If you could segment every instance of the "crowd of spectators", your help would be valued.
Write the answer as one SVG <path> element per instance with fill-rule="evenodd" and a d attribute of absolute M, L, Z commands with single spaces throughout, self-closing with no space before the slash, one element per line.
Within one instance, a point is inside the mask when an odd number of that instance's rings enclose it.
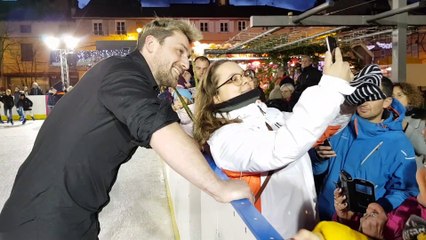
<path fill-rule="evenodd" d="M 177 111 L 186 132 L 198 141 L 202 149 L 212 155 L 216 163 L 229 177 L 243 179 L 248 182 L 253 192 L 258 194 L 255 206 L 286 239 L 293 236 L 297 239 L 335 239 L 335 232 L 342 232 L 343 239 L 403 239 L 403 235 L 414 235 L 413 227 L 419 235 L 426 225 L 424 218 L 426 186 L 426 169 L 423 165 L 426 147 L 424 99 L 420 91 L 408 83 L 394 83 L 383 75 L 377 65 L 367 65 L 349 82 L 352 91 L 339 89 L 344 86 L 335 82 L 334 89 L 343 100 L 330 100 L 333 96 L 330 91 L 330 72 L 326 65 L 324 72 L 319 71 L 308 56 L 303 56 L 301 74 L 295 79 L 284 69 L 278 70 L 272 91 L 266 97 L 258 84 L 255 69 L 242 69 L 238 64 L 228 61 L 217 61 L 205 66 L 203 74 L 196 77 L 196 95 L 191 95 L 193 86 L 178 85 L 177 90 L 171 90 L 173 108 Z M 350 194 L 371 194 L 374 199 L 360 209 L 349 205 L 348 192 L 341 184 L 342 171 L 354 180 L 373 184 L 374 190 L 369 193 L 351 190 Z M 348 67 L 347 76 L 353 74 Z M 190 78 L 182 76 L 188 84 Z M 190 115 L 184 106 L 189 106 Z"/>

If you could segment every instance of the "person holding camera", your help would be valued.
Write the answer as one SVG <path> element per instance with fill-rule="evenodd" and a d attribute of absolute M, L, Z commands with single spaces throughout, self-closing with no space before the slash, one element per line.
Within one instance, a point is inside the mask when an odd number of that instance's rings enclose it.
<path fill-rule="evenodd" d="M 388 213 L 397 207 L 407 198 L 418 194 L 418 188 L 414 177 L 416 170 L 415 154 L 412 145 L 403 132 L 401 123 L 404 118 L 405 109 L 399 102 L 392 99 L 392 82 L 381 74 L 380 68 L 376 65 L 369 65 L 362 69 L 351 84 L 357 88 L 353 94 L 349 95 L 346 99 L 348 103 L 357 106 L 356 112 L 352 117 L 347 127 L 337 134 L 330 138 L 330 146 L 316 146 L 317 158 L 312 159 L 314 175 L 324 174 L 324 178 L 318 194 L 318 206 L 321 220 L 331 220 L 336 208 L 338 216 L 342 222 L 348 221 L 362 216 L 363 212 L 357 212 L 349 207 L 349 198 L 355 198 L 371 194 L 381 211 Z M 356 190 L 354 196 L 345 195 L 343 202 L 335 202 L 334 193 L 337 183 L 339 183 L 342 170 L 348 173 L 351 178 L 373 183 L 374 188 L 369 192 L 361 188 Z M 338 188 L 339 194 L 343 194 L 342 189 Z M 358 225 L 351 228 L 358 229 Z"/>

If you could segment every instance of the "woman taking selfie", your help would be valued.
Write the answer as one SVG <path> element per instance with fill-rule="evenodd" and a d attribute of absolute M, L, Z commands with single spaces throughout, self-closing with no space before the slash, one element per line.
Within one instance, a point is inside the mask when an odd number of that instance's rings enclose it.
<path fill-rule="evenodd" d="M 255 195 L 264 187 L 260 199 L 255 205 L 284 238 L 292 237 L 300 228 L 312 229 L 316 223 L 315 201 L 316 197 L 313 177 L 310 160 L 307 152 L 324 131 L 329 123 L 339 114 L 340 105 L 344 100 L 344 96 L 352 93 L 354 89 L 347 84 L 352 78 L 348 63 L 342 61 L 340 50 L 336 50 L 336 63 L 331 62 L 331 54 L 327 52 L 324 73 L 319 85 L 306 89 L 292 113 L 284 113 L 274 108 L 269 108 L 258 99 L 260 93 L 257 88 L 253 88 L 252 79 L 237 63 L 225 60 L 213 63 L 208 70 L 206 77 L 198 86 L 196 101 L 196 115 L 194 125 L 194 137 L 202 148 L 209 149 L 218 167 L 224 170 L 230 177 L 246 179 Z"/>

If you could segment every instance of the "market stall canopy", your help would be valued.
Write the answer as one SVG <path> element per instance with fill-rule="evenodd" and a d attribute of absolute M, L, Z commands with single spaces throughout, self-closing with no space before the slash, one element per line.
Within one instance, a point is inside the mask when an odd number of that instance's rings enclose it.
<path fill-rule="evenodd" d="M 324 41 L 325 36 L 332 35 L 338 38 L 340 45 L 350 45 L 363 40 L 367 44 L 379 42 L 392 42 L 391 34 L 398 24 L 407 24 L 407 35 L 426 33 L 426 1 L 407 1 L 407 5 L 395 9 L 391 8 L 388 0 L 353 0 L 337 1 L 327 0 L 300 14 L 296 15 L 291 14 L 279 16 L 252 16 L 250 28 L 245 29 L 227 41 L 222 48 L 205 50 L 205 54 L 227 54 L 250 53 L 258 54 L 287 51 L 302 46 L 322 46 L 325 50 Z M 407 15 L 401 20 L 400 15 Z"/>

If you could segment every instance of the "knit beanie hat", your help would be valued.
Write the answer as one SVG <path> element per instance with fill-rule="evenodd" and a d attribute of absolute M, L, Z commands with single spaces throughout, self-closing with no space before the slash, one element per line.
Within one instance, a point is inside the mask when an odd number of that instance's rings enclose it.
<path fill-rule="evenodd" d="M 380 69 L 378 65 L 368 65 L 363 68 L 355 77 L 353 81 L 349 84 L 357 89 L 350 95 L 346 96 L 346 100 L 349 104 L 354 105 L 360 105 L 367 101 L 373 101 L 383 99 L 387 97 L 381 90 L 381 81 L 383 76 Z"/>

